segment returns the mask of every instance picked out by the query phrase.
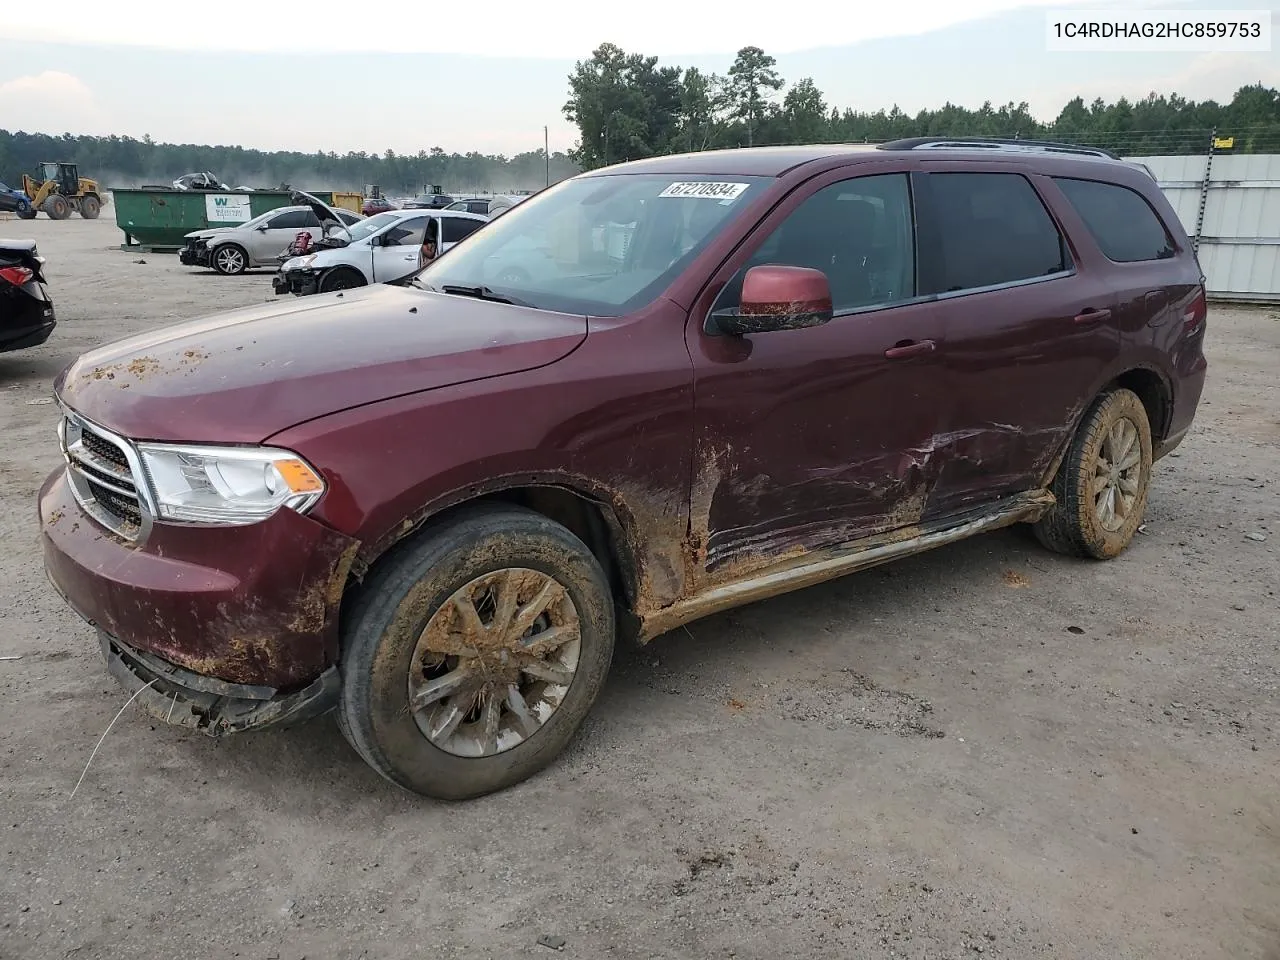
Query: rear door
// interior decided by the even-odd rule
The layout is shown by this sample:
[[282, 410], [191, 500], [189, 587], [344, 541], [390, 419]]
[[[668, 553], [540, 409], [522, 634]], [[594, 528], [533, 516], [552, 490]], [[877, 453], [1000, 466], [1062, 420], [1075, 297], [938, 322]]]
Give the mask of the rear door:
[[923, 290], [935, 294], [947, 328], [946, 387], [952, 405], [948, 432], [932, 454], [942, 462], [934, 501], [940, 512], [953, 513], [1037, 486], [1091, 393], [1099, 372], [1118, 358], [1120, 344], [1115, 315], [1117, 301], [1109, 269], [1090, 242], [1072, 242], [1065, 224], [1078, 227], [1078, 218], [1050, 201], [1058, 196], [1047, 178], [1028, 174], [1019, 164], [928, 162], [919, 181]]
[[1158, 332], [1170, 330], [1175, 319], [1180, 319], [1187, 300], [1198, 292], [1198, 267], [1193, 272], [1178, 257], [1177, 245], [1150, 203], [1137, 191], [1115, 183], [1080, 178], [1054, 177], [1053, 183], [1076, 213], [1109, 264], [1111, 280], [1118, 294], [1115, 322], [1122, 338], [1135, 346], [1145, 346], [1160, 338]]
[[372, 255], [373, 275], [370, 282], [385, 283], [404, 277], [418, 268], [420, 251], [431, 217], [423, 215], [403, 219], [379, 235]]

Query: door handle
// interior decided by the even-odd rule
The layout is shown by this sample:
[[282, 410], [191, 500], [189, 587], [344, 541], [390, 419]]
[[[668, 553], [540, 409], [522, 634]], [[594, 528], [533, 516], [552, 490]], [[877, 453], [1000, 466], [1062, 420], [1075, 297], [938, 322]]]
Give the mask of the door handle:
[[933, 352], [936, 346], [934, 341], [929, 339], [915, 341], [903, 341], [885, 350], [885, 357], [889, 359], [906, 359], [923, 355]]
[[1099, 309], [1089, 308], [1076, 315], [1073, 319], [1075, 324], [1082, 325], [1088, 325], [1106, 320], [1111, 317], [1112, 311], [1107, 308]]
[[409, 262], [416, 261], [418, 258], [415, 256], [405, 256], [402, 260]]

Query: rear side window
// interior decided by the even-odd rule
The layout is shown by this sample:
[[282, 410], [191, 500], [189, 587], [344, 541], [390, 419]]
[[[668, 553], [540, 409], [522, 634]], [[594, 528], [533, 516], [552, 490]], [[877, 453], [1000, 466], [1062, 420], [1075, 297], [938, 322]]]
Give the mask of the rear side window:
[[484, 221], [476, 221], [462, 218], [448, 217], [442, 218], [443, 236], [443, 242], [450, 243], [462, 240], [483, 225]]
[[1129, 188], [1109, 183], [1079, 179], [1055, 178], [1055, 182], [1084, 222], [1104, 255], [1114, 262], [1136, 262], [1172, 258], [1175, 254], [1174, 245], [1164, 225], [1144, 197]]
[[933, 202], [941, 263], [933, 266], [935, 292], [952, 292], [988, 287], [1054, 275], [1070, 268], [1065, 242], [1030, 182], [1020, 174], [992, 173], [937, 173], [927, 176]]

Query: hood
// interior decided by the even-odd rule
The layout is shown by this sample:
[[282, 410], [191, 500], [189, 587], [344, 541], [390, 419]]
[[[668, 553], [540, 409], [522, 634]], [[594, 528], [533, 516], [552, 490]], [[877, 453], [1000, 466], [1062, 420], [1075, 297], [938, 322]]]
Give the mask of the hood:
[[54, 389], [65, 404], [106, 427], [134, 439], [180, 442], [257, 443], [290, 426], [349, 408], [399, 396], [540, 367], [566, 356], [587, 337], [587, 318], [401, 287], [377, 285], [338, 293], [314, 295], [279, 304], [247, 308], [165, 328], [104, 346], [83, 355], [57, 377]]
[[240, 228], [236, 227], [219, 227], [217, 228], [207, 228], [191, 232], [184, 235], [184, 239], [202, 239], [231, 232]]

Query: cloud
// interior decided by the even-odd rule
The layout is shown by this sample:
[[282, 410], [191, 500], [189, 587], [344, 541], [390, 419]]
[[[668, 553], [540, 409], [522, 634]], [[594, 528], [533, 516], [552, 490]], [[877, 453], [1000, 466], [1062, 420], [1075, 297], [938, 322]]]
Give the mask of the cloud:
[[[41, 5], [7, 4], [0, 32], [8, 38], [35, 42], [141, 46], [167, 49], [224, 52], [372, 52], [449, 53], [488, 57], [579, 58], [607, 39], [623, 47], [661, 56], [729, 54], [750, 43], [776, 54], [812, 49], [816, 40], [825, 45], [841, 45], [874, 38], [912, 35], [1017, 9], [1076, 6], [1089, 0], [901, 0], [893, 3], [863, 4], [833, 17], [830, 0], [791, 0], [784, 10], [773, 0], [743, 0], [731, 9], [715, 4], [696, 5], [683, 0], [648, 0], [639, 16], [635, 7], [589, 0], [554, 0], [534, 5], [523, 0], [492, 0], [484, 6], [482, 28], [463, 20], [455, 29], [437, 29], [425, 12], [421, 23], [401, 29], [367, 30], [358, 22], [346, 32], [342, 18], [299, 16], [297, 4], [264, 4], [257, 0], [220, 0], [213, 20], [206, 4], [174, 4], [169, 0], [131, 0], [128, 17], [50, 19]], [[1145, 4], [1146, 0], [1092, 0], [1091, 7], [1114, 8]]]
[[0, 121], [6, 129], [60, 133], [64, 132], [97, 133], [105, 131], [110, 127], [109, 118], [104, 115], [92, 90], [76, 76], [65, 72], [48, 70], [37, 74], [20, 76], [0, 82], [0, 103], [4, 103], [4, 114]]

